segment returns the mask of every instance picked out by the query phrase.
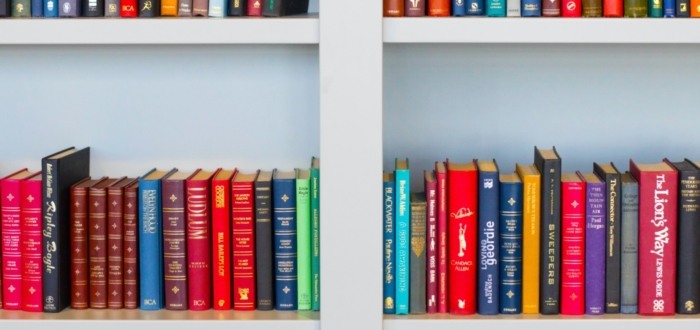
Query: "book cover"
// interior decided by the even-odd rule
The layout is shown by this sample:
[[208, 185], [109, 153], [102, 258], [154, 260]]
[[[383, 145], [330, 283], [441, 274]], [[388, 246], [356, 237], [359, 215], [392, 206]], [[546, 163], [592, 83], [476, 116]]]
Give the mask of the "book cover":
[[582, 16], [585, 17], [602, 17], [602, 10], [603, 12], [602, 4], [602, 0], [583, 0], [582, 3]]
[[273, 226], [272, 221], [273, 217], [272, 192], [272, 172], [268, 171], [260, 171], [254, 185], [255, 189], [255, 243], [257, 310], [273, 310], [275, 305], [275, 287], [274, 278], [275, 260], [273, 254]]
[[522, 277], [522, 313], [527, 314], [535, 314], [539, 313], [540, 249], [540, 192], [541, 179], [540, 174], [534, 165], [522, 165], [516, 164], [516, 172], [518, 173], [523, 184], [523, 248]]
[[673, 167], [666, 163], [648, 164], [638, 164], [630, 159], [630, 171], [638, 183], [639, 187], [639, 236], [638, 281], [638, 314], [643, 315], [675, 315], [676, 267], [676, 246], [678, 173]]
[[[428, 2], [428, 16], [436, 16], [441, 17], [450, 16], [450, 0], [432, 0]], [[389, 15], [384, 15], [387, 16]]]
[[606, 183], [606, 203], [605, 207], [606, 231], [607, 235], [606, 240], [606, 259], [605, 274], [606, 278], [605, 311], [606, 314], [620, 313], [620, 270], [621, 262], [620, 239], [621, 195], [620, 174], [613, 164], [600, 164], [594, 163], [594, 172]]
[[507, 0], [507, 6], [506, 4], [507, 10], [507, 16], [510, 17], [520, 17], [521, 15], [521, 1], [519, 0]]
[[542, 5], [542, 16], [547, 17], [557, 17], [561, 16], [561, 0], [542, 0], [541, 7]]
[[426, 0], [405, 0], [404, 9], [405, 7], [405, 16], [410, 17], [418, 17], [425, 16], [426, 8]]
[[584, 267], [585, 249], [585, 241], [586, 183], [578, 175], [571, 173], [561, 174], [562, 225], [561, 237], [561, 315], [584, 315], [585, 288], [585, 271]]
[[676, 0], [663, 0], [663, 17], [670, 18], [675, 17], [676, 15]]
[[192, 4], [193, 0], [178, 0], [178, 16], [183, 17], [192, 17]]
[[[603, 13], [604, 17], [622, 17], [623, 13], [623, 1], [629, 1], [627, 0], [603, 0]], [[632, 0], [635, 1], [641, 1], [639, 0]], [[640, 0], [643, 1], [645, 0]], [[656, 0], [659, 1], [661, 0]]]
[[435, 173], [437, 184], [437, 209], [438, 253], [438, 313], [447, 313], [448, 309], [448, 295], [447, 280], [448, 268], [447, 264], [448, 260], [447, 249], [447, 228], [448, 224], [447, 219], [447, 173], [445, 163], [441, 162], [435, 162]]
[[438, 292], [438, 278], [437, 273], [438, 267], [437, 263], [438, 259], [437, 215], [437, 183], [435, 173], [431, 171], [424, 171], [424, 183], [426, 195], [426, 223], [427, 227], [426, 232], [427, 237], [426, 242], [427, 249], [426, 262], [427, 272], [426, 277], [427, 313], [433, 314], [438, 312], [437, 300]]
[[[59, 12], [58, 7], [59, 7], [58, 2], [57, 0], [43, 0], [43, 16], [46, 17], [57, 17], [59, 16]], [[1, 14], [0, 12], [0, 16], [2, 16]], [[2, 2], [1, 0], [0, 3]]]
[[485, 0], [466, 0], [466, 15], [471, 16], [483, 16], [485, 13]]
[[[648, 17], [648, 4], [646, 0], [624, 0], [624, 16], [630, 18], [641, 18]], [[700, 5], [700, 0], [698, 0], [698, 1]], [[692, 7], [692, 3], [691, 1], [691, 9]], [[700, 11], [698, 15], [700, 17]]]
[[71, 274], [70, 272], [72, 286], [70, 291], [72, 296], [70, 309], [81, 310], [89, 308], [89, 288], [88, 283], [90, 274], [88, 257], [89, 257], [88, 237], [89, 225], [89, 219], [88, 215], [89, 209], [89, 188], [106, 178], [91, 181], [89, 177], [84, 180], [77, 183], [70, 188], [71, 194], [71, 232], [70, 236], [71, 240]]
[[120, 0], [105, 0], [105, 17], [120, 17]]
[[31, 0], [11, 0], [11, 17], [31, 17]]
[[384, 17], [403, 17], [405, 11], [404, 4], [404, 0], [384, 0], [383, 5], [383, 11]]
[[[217, 17], [219, 18], [227, 16], [228, 11], [227, 7], [228, 3], [228, 0], [210, 0], [209, 2], [208, 15], [210, 17]], [[242, 0], [240, 0], [244, 2], [246, 1]]]
[[[477, 291], [478, 313], [482, 315], [497, 315], [501, 309], [499, 303], [500, 278], [502, 267], [498, 262], [500, 249], [499, 232], [500, 228], [499, 215], [499, 171], [495, 160], [491, 161], [478, 161], [478, 239], [479, 249], [477, 280]], [[520, 294], [518, 294], [518, 301], [520, 301]]]
[[[542, 4], [541, 0], [522, 0], [521, 7], [522, 5], [521, 15], [524, 17], [538, 17], [542, 16], [541, 8], [541, 4]], [[524, 309], [522, 313], [525, 313]]]
[[255, 224], [254, 211], [255, 204], [254, 185], [258, 172], [246, 174], [237, 172], [231, 183], [232, 216], [233, 222], [232, 230], [233, 266], [233, 310], [254, 310], [256, 298], [255, 277], [255, 243], [254, 228]]
[[107, 230], [107, 291], [108, 295], [107, 300], [107, 307], [110, 309], [121, 309], [124, 307], [123, 286], [124, 275], [123, 270], [124, 225], [123, 211], [124, 206], [124, 188], [132, 183], [137, 179], [123, 177], [107, 189], [107, 219], [108, 223]]
[[247, 7], [247, 16], [255, 16], [257, 17], [262, 16], [262, 0], [248, 0]]
[[43, 17], [43, 0], [31, 0], [30, 2], [31, 12], [31, 16], [34, 17]]
[[559, 313], [560, 298], [561, 260], [561, 175], [561, 160], [555, 148], [547, 150], [542, 150], [535, 147], [535, 159], [534, 163], [541, 177], [540, 243], [548, 248], [540, 250], [540, 269], [544, 271], [540, 272], [540, 313], [547, 315], [555, 315]]
[[[213, 308], [216, 310], [230, 310], [232, 305], [232, 271], [231, 256], [232, 252], [231, 241], [231, 237], [233, 233], [231, 226], [231, 181], [237, 172], [237, 168], [232, 170], [220, 170], [212, 180], [212, 249], [216, 256], [212, 258], [213, 280], [213, 299], [214, 303]], [[255, 306], [255, 299], [251, 299], [253, 306]], [[252, 191], [250, 198], [254, 198]], [[253, 218], [248, 221], [254, 221]]]
[[448, 184], [448, 210], [449, 214], [448, 245], [449, 270], [448, 279], [450, 314], [476, 314], [476, 289], [477, 271], [475, 267], [477, 263], [476, 256], [477, 226], [477, 171], [476, 162], [464, 163], [465, 164], [452, 163], [447, 160]]
[[148, 18], [156, 17], [160, 16], [160, 0], [139, 0], [138, 5], [138, 16]]
[[312, 304], [311, 309], [315, 311], [320, 311], [320, 159], [313, 156], [310, 169], [311, 175], [310, 183], [311, 189], [311, 203], [312, 231], [312, 253], [311, 257], [312, 271]]
[[136, 0], [120, 0], [120, 16], [123, 17], [137, 17], [138, 15], [136, 10], [138, 4]]
[[466, 6], [465, 4], [466, 0], [451, 0], [452, 8], [452, 16], [465, 16], [466, 14]]
[[296, 214], [296, 191], [295, 184], [296, 172], [281, 172], [274, 170], [272, 185], [274, 229], [275, 270], [275, 293], [277, 310], [297, 310], [298, 302], [297, 261], [297, 237]]
[[70, 259], [71, 255], [70, 224], [69, 226], [71, 207], [70, 202], [70, 186], [89, 176], [90, 168], [90, 147], [79, 150], [72, 147], [41, 159], [43, 176], [42, 181], [43, 192], [42, 197], [42, 215], [43, 251], [42, 255], [43, 265], [43, 311], [53, 313], [59, 312], [70, 305], [71, 295]]
[[107, 308], [107, 298], [108, 294], [107, 289], [107, 251], [109, 248], [107, 245], [107, 188], [114, 184], [119, 179], [110, 179], [108, 178], [89, 188], [88, 204], [88, 213], [89, 219], [88, 223], [89, 255], [89, 267], [90, 271], [89, 284], [89, 304], [91, 309], [103, 309]]
[[395, 290], [396, 286], [395, 279], [395, 228], [394, 224], [395, 202], [395, 195], [394, 190], [395, 186], [394, 173], [383, 173], [383, 185], [384, 225], [384, 247], [383, 270], [383, 306], [384, 314], [395, 314]]
[[[506, 17], [506, 0], [486, 0], [485, 7], [486, 7], [485, 11], [485, 15], [491, 17]], [[561, 0], [556, 0], [559, 1]]]
[[628, 172], [621, 175], [622, 191], [621, 240], [621, 312], [625, 314], [637, 314], [638, 280], [638, 257], [639, 195], [638, 184], [631, 174]]
[[193, 0], [192, 9], [192, 16], [197, 17], [208, 17], [209, 0]]
[[186, 180], [187, 244], [187, 269], [189, 306], [190, 310], [209, 310], [211, 306], [212, 295], [211, 246], [211, 217], [210, 194], [211, 178], [217, 173], [199, 170], [196, 174]]
[[41, 214], [42, 206], [42, 186], [41, 188], [42, 176], [40, 171], [20, 182], [20, 202], [21, 222], [20, 226], [21, 232], [21, 242], [22, 300], [22, 310], [29, 312], [42, 312], [43, 308], [42, 298], [43, 294], [42, 287], [42, 222]]
[[100, 17], [104, 16], [104, 8], [105, 0], [81, 0], [82, 7], [82, 11], [81, 16], [88, 17]]
[[663, 17], [663, 0], [648, 0], [649, 16], [649, 17], [656, 18]]
[[606, 183], [599, 178], [596, 174], [583, 174], [577, 172], [580, 178], [586, 182], [585, 203], [585, 262], [584, 266], [585, 272], [585, 313], [591, 315], [600, 315], [604, 313], [605, 307], [606, 237]]
[[690, 16], [690, 12], [689, 8], [690, 2], [689, 0], [676, 0], [675, 3], [675, 9], [676, 17], [683, 18], [691, 17]]
[[[178, 0], [161, 0], [160, 16], [173, 16], [177, 17], [178, 15], [179, 10], [178, 5]], [[108, 1], [110, 0], [105, 0]]]
[[499, 221], [498, 229], [499, 241], [500, 277], [498, 281], [499, 291], [499, 310], [501, 314], [520, 314], [522, 305], [522, 267], [523, 199], [523, 186], [522, 182], [516, 173], [510, 174], [500, 174], [499, 179]]
[[404, 160], [395, 159], [395, 171], [394, 173], [396, 184], [395, 190], [396, 206], [396, 299], [395, 303], [396, 309], [396, 314], [408, 314], [409, 310], [409, 297], [410, 269], [409, 248], [410, 226], [410, 172], [408, 159]]
[[297, 264], [298, 286], [298, 310], [311, 310], [311, 217], [310, 213], [311, 209], [310, 200], [310, 171], [305, 169], [296, 169], [296, 199], [297, 203], [296, 207], [297, 227]]
[[410, 215], [410, 235], [411, 239], [410, 258], [409, 310], [410, 314], [426, 314], [426, 253], [425, 249], [426, 235], [426, 201], [424, 192], [418, 192], [410, 194], [410, 206], [411, 210]]
[[124, 273], [124, 308], [129, 309], [139, 309], [139, 258], [138, 254], [139, 250], [138, 245], [139, 228], [138, 227], [138, 213], [140, 209], [138, 202], [138, 177], [134, 182], [124, 188], [124, 203], [123, 207], [124, 223], [124, 247], [123, 251]]
[[582, 15], [582, 5], [581, 0], [564, 0], [562, 6], [562, 17], [581, 17]]

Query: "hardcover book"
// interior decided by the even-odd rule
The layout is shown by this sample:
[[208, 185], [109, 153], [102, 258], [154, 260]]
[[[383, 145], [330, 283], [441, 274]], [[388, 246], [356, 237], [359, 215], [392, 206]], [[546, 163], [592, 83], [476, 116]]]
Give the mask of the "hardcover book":
[[136, 17], [138, 16], [137, 12], [137, 8], [138, 2], [135, 0], [120, 0], [120, 16], [123, 17]]
[[[232, 288], [231, 247], [231, 237], [233, 233], [231, 226], [231, 182], [234, 176], [237, 172], [237, 169], [232, 170], [220, 170], [212, 180], [212, 250], [216, 255], [212, 258], [213, 280], [213, 299], [214, 303], [213, 308], [216, 310], [230, 310], [232, 305], [231, 286]], [[255, 298], [251, 299], [252, 306], [255, 306]], [[254, 195], [251, 191], [250, 199], [254, 200]], [[250, 222], [254, 221], [252, 214]]]
[[[690, 0], [690, 16], [693, 17], [700, 17], [700, 0]], [[634, 0], [637, 1], [644, 1], [642, 0]]]
[[320, 158], [312, 157], [311, 166], [310, 170], [311, 174], [310, 184], [311, 188], [311, 206], [312, 228], [312, 253], [311, 257], [312, 271], [312, 304], [311, 309], [315, 311], [320, 310]]
[[263, 0], [263, 16], [267, 16], [274, 17], [295, 15], [300, 14], [304, 14], [308, 12], [309, 0]]
[[605, 309], [605, 276], [606, 268], [605, 264], [606, 258], [606, 210], [606, 183], [599, 178], [596, 174], [583, 174], [577, 172], [580, 178], [586, 182], [586, 200], [585, 205], [586, 209], [585, 228], [585, 313], [591, 315], [600, 315], [604, 313]]
[[649, 16], [650, 17], [656, 18], [663, 17], [663, 0], [648, 0]]
[[139, 10], [138, 15], [140, 17], [148, 17], [146, 18], [156, 17], [160, 16], [160, 0], [139, 0], [138, 5]]
[[675, 17], [676, 15], [676, 0], [663, 0], [663, 17], [670, 18]]
[[[523, 17], [538, 17], [542, 16], [541, 7], [541, 0], [522, 0], [521, 7], [522, 7], [521, 14]], [[523, 313], [527, 313], [524, 311], [523, 309]]]
[[[0, 0], [0, 17], [7, 17], [11, 15], [11, 7], [10, 0]], [[1, 296], [1, 292], [0, 294]], [[1, 301], [1, 297], [0, 299]], [[1, 304], [0, 306], [1, 308]]]
[[[624, 0], [624, 16], [631, 18], [641, 18], [648, 17], [648, 5], [646, 0]], [[691, 4], [691, 8], [693, 8], [692, 3]]]
[[410, 270], [409, 247], [410, 225], [410, 175], [408, 159], [404, 160], [395, 159], [395, 170], [394, 174], [396, 183], [395, 191], [396, 207], [396, 303], [396, 314], [408, 314], [409, 310], [409, 296]]
[[585, 17], [601, 17], [602, 15], [603, 10], [602, 5], [602, 0], [583, 0], [582, 3], [582, 16]]
[[209, 310], [211, 306], [212, 295], [211, 290], [212, 286], [211, 257], [211, 218], [210, 193], [211, 179], [217, 172], [198, 171], [196, 174], [186, 180], [187, 240], [187, 269], [189, 306], [190, 310]]
[[42, 199], [42, 215], [43, 251], [42, 255], [43, 265], [43, 311], [54, 313], [59, 312], [70, 305], [71, 295], [71, 279], [70, 270], [71, 255], [70, 224], [69, 226], [71, 208], [70, 189], [72, 185], [89, 176], [90, 164], [90, 147], [79, 150], [70, 148], [48, 156], [42, 159], [42, 170], [43, 174], [42, 183], [43, 190]]
[[311, 310], [311, 217], [310, 213], [311, 209], [310, 204], [310, 170], [296, 169], [296, 199], [297, 203], [296, 207], [297, 225], [297, 262], [298, 284], [298, 310]]
[[621, 193], [620, 174], [613, 164], [600, 164], [594, 163], [594, 172], [606, 183], [606, 203], [605, 207], [606, 231], [607, 235], [606, 240], [606, 259], [605, 274], [606, 278], [605, 285], [605, 314], [620, 313], [620, 270], [621, 262], [620, 241]]
[[561, 16], [561, 0], [542, 0], [542, 16], [547, 17], [557, 17]]
[[298, 302], [297, 268], [296, 205], [295, 172], [279, 172], [275, 170], [273, 176], [273, 201], [274, 233], [275, 265], [275, 286], [276, 310], [297, 310]]
[[12, 17], [31, 17], [31, 0], [11, 0], [11, 9]]
[[209, 1], [210, 0], [193, 0], [192, 9], [192, 16], [197, 17], [208, 17]]
[[405, 16], [410, 17], [418, 17], [425, 16], [426, 6], [426, 0], [405, 0], [404, 9], [405, 7]]
[[120, 0], [105, 0], [105, 17], [119, 17], [120, 15]]
[[89, 253], [88, 241], [89, 221], [88, 213], [89, 209], [88, 189], [106, 178], [91, 181], [89, 177], [71, 187], [71, 255], [71, 274], [70, 272], [72, 286], [70, 291], [72, 296], [70, 308], [77, 310], [87, 309], [89, 306], [89, 288], [88, 283], [90, 274], [88, 257]]
[[[173, 16], [177, 17], [178, 15], [179, 10], [178, 5], [178, 0], [161, 0], [160, 16]], [[110, 0], [105, 0], [108, 1]]]
[[541, 176], [541, 190], [540, 241], [542, 245], [548, 247], [540, 250], [540, 306], [540, 313], [547, 315], [554, 315], [559, 313], [560, 300], [561, 248], [560, 244], [561, 240], [561, 160], [555, 148], [547, 150], [541, 150], [535, 147], [535, 165]]
[[499, 223], [498, 227], [499, 241], [500, 276], [498, 281], [499, 291], [499, 310], [501, 314], [520, 314], [522, 305], [522, 259], [523, 207], [523, 184], [516, 173], [510, 174], [500, 174], [499, 179], [500, 192], [499, 197]]
[[29, 312], [41, 312], [43, 308], [42, 297], [43, 297], [42, 284], [42, 227], [41, 206], [42, 198], [42, 176], [40, 171], [20, 182], [20, 189], [21, 237], [22, 299], [22, 310]]
[[691, 17], [690, 16], [690, 12], [689, 8], [690, 4], [689, 5], [690, 0], [676, 0], [675, 3], [675, 9], [676, 17], [683, 18]]
[[124, 235], [124, 216], [123, 212], [124, 204], [124, 188], [137, 180], [133, 178], [122, 178], [107, 189], [108, 207], [107, 219], [108, 223], [107, 230], [107, 244], [108, 248], [107, 255], [107, 291], [108, 295], [107, 300], [107, 307], [110, 309], [122, 309], [124, 306], [123, 287], [123, 257]]
[[85, 0], [81, 2], [82, 6], [82, 16], [89, 17], [100, 17], [104, 16], [104, 8], [105, 0]]
[[452, 16], [465, 16], [466, 14], [466, 6], [465, 4], [466, 0], [451, 0], [452, 4]]
[[228, 12], [227, 8], [228, 2], [228, 0], [210, 0], [209, 3], [208, 16], [211, 17], [223, 17], [227, 16]]
[[384, 314], [395, 314], [395, 290], [396, 286], [395, 281], [395, 232], [394, 228], [395, 198], [394, 190], [395, 186], [394, 174], [390, 173], [383, 173], [383, 188], [384, 222], [384, 246], [383, 269], [383, 302]]
[[255, 189], [255, 245], [257, 310], [270, 310], [274, 309], [275, 303], [275, 287], [274, 278], [275, 260], [273, 254], [273, 226], [272, 221], [273, 217], [272, 202], [272, 172], [266, 171], [260, 171], [254, 185]]
[[246, 0], [248, 1], [247, 6], [247, 15], [250, 16], [262, 16], [262, 0]]
[[43, 17], [43, 0], [31, 0], [30, 4], [31, 10], [31, 16], [34, 17]]
[[192, 8], [193, 0], [178, 0], [178, 16], [183, 17], [192, 17]]
[[437, 301], [438, 288], [437, 271], [438, 248], [437, 225], [437, 182], [434, 172], [425, 171], [424, 176], [424, 183], [426, 194], [426, 223], [427, 227], [426, 232], [427, 237], [426, 239], [427, 259], [426, 264], [427, 270], [426, 279], [427, 309], [427, 313], [433, 314], [438, 312]]
[[484, 15], [485, 11], [484, 6], [485, 8], [485, 0], [466, 0], [466, 15], [473, 16], [480, 16]]
[[448, 224], [447, 219], [447, 173], [445, 163], [441, 162], [435, 162], [435, 173], [437, 184], [437, 209], [438, 253], [438, 313], [447, 313], [448, 300], [447, 293], [448, 295], [447, 280], [448, 268], [447, 264], [448, 260], [447, 249], [447, 228]]
[[[503, 267], [499, 263], [499, 224], [499, 171], [495, 161], [477, 161], [478, 171], [478, 236], [479, 248], [477, 290], [478, 311], [479, 315], [497, 315], [500, 309], [499, 300], [499, 289], [500, 285], [499, 274]], [[517, 300], [520, 301], [520, 293]]]
[[[255, 277], [255, 261], [254, 210], [255, 204], [254, 185], [258, 172], [247, 174], [237, 172], [231, 183], [231, 190], [233, 229], [232, 243], [233, 251], [233, 306], [235, 310], [254, 310], [256, 298]], [[309, 246], [311, 241], [307, 236]]]
[[622, 191], [621, 240], [621, 313], [628, 314], [637, 314], [638, 272], [638, 232], [639, 220], [638, 216], [639, 204], [639, 197], [638, 184], [629, 172], [621, 175]]
[[403, 17], [405, 11], [404, 4], [404, 0], [384, 0], [383, 6], [384, 10], [384, 17]]
[[411, 241], [410, 258], [410, 279], [409, 292], [410, 296], [409, 307], [410, 314], [426, 314], [426, 255], [425, 251], [426, 233], [426, 201], [424, 192], [417, 193], [411, 193], [410, 202], [411, 211], [410, 230]]
[[561, 250], [561, 313], [565, 315], [584, 315], [584, 307], [585, 293], [584, 289], [585, 279], [584, 261], [585, 253], [585, 220], [586, 184], [577, 174], [566, 173], [561, 175], [562, 225]]
[[540, 190], [541, 181], [540, 174], [534, 165], [522, 165], [516, 164], [516, 171], [519, 175], [523, 185], [523, 237], [522, 286], [522, 313], [527, 314], [535, 314], [539, 313], [540, 249]]
[[124, 308], [129, 309], [137, 309], [139, 306], [139, 277], [138, 234], [139, 230], [138, 225], [138, 214], [139, 210], [138, 197], [138, 178], [134, 182], [124, 188], [124, 203], [123, 208], [124, 220], [124, 247], [123, 251], [124, 271]]
[[[486, 7], [485, 12], [486, 16], [493, 17], [506, 17], [506, 0], [486, 0], [485, 7]], [[561, 0], [556, 0], [559, 1]]]
[[673, 167], [666, 163], [648, 164], [638, 164], [630, 159], [630, 171], [638, 183], [639, 187], [639, 218], [638, 299], [638, 314], [643, 315], [671, 315], [675, 314], [676, 268], [676, 246], [678, 173]]
[[[433, 0], [428, 2], [428, 16], [450, 16], [450, 0]], [[387, 16], [389, 15], [384, 15]]]
[[[59, 17], [59, 4], [58, 6], [59, 1], [55, 0], [43, 0], [43, 16], [46, 17]], [[3, 2], [1, 1], [0, 1], [1, 4]]]
[[89, 227], [88, 225], [89, 253], [89, 267], [90, 271], [89, 284], [89, 294], [90, 292], [89, 304], [91, 309], [103, 309], [107, 308], [107, 248], [108, 250], [107, 241], [107, 188], [114, 184], [118, 179], [108, 179], [100, 181], [100, 182], [89, 188], [88, 205]]
[[581, 0], [564, 0], [562, 6], [562, 17], [581, 17], [582, 15], [582, 5]]
[[[630, 1], [628, 0], [603, 0], [603, 15], [606, 17], [622, 17], [623, 13], [623, 1]], [[643, 0], [632, 0], [635, 1], [645, 1]]]
[[[227, 16], [245, 16], [248, 10], [247, 8], [249, 0], [223, 0], [228, 2], [228, 7]], [[262, 13], [262, 9], [260, 5], [257, 6], [261, 14]], [[254, 0], [259, 3], [263, 0]]]
[[519, 0], [507, 0], [507, 16], [510, 17], [517, 17], [521, 16], [521, 1]]

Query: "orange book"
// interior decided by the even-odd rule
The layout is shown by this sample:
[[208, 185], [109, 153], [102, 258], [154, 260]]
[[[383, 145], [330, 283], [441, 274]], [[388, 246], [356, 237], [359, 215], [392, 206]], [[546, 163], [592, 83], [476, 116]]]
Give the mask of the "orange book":
[[691, 0], [690, 3], [691, 10], [690, 15], [692, 17], [700, 17], [700, 0]]
[[450, 16], [450, 0], [428, 0], [428, 16]]
[[384, 16], [387, 17], [403, 17], [404, 15], [404, 0], [384, 0]]
[[516, 170], [520, 177], [523, 183], [523, 237], [522, 284], [522, 313], [527, 314], [539, 314], [539, 282], [540, 260], [540, 174], [534, 165], [522, 165], [516, 164]]
[[161, 5], [161, 16], [173, 16], [177, 17], [178, 15], [178, 0], [162, 0]]

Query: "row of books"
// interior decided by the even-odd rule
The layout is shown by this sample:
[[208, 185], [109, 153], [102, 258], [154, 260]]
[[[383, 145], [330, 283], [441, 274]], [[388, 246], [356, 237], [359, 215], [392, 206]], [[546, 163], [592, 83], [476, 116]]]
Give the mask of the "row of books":
[[276, 17], [308, 13], [308, 0], [167, 0], [0, 0], [0, 17], [143, 17], [147, 18], [160, 17], [225, 17], [229, 16]]
[[453, 16], [525, 17], [628, 17], [632, 18], [655, 17], [700, 17], [700, 0], [384, 0], [384, 17], [390, 17]]
[[229, 310], [320, 310], [320, 239], [319, 160], [313, 157], [311, 167], [290, 172], [272, 171], [241, 172], [236, 169], [208, 171], [151, 170], [139, 178], [90, 178], [90, 149], [70, 148], [42, 159], [42, 172], [33, 172], [23, 169], [0, 180], [1, 232], [2, 238], [0, 308], [38, 312], [59, 312], [69, 306], [73, 309], [108, 309]]
[[664, 160], [657, 164], [639, 164], [630, 159], [628, 172], [618, 171], [614, 164], [594, 164], [592, 173], [561, 173], [561, 159], [555, 148], [544, 150], [535, 148], [534, 165], [516, 165], [516, 173], [500, 173], [496, 161], [474, 161], [467, 163], [437, 162], [434, 171], [425, 171], [423, 192], [411, 193], [408, 160], [397, 160], [394, 174], [385, 173], [383, 189], [384, 215], [384, 314], [450, 313], [457, 314], [564, 314], [568, 315], [622, 313], [648, 315], [699, 314], [700, 297], [700, 209], [697, 204], [700, 193], [700, 162]]

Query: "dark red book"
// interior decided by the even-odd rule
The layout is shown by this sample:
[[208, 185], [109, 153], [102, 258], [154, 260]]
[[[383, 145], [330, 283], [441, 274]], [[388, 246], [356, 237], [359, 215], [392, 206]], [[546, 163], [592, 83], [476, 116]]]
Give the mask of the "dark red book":
[[410, 17], [416, 17], [425, 16], [426, 12], [426, 0], [405, 0], [404, 4], [405, 12], [405, 16]]
[[231, 284], [232, 280], [231, 257], [231, 222], [230, 187], [231, 181], [237, 170], [220, 170], [212, 180], [212, 231], [213, 235], [212, 244], [212, 250], [216, 254], [212, 260], [214, 273], [213, 274], [213, 297], [215, 310], [231, 310]]
[[21, 214], [21, 233], [22, 287], [22, 310], [30, 312], [43, 312], [42, 267], [42, 195], [42, 180], [41, 171], [24, 180], [20, 184]]
[[622, 17], [624, 12], [623, 11], [623, 5], [624, 1], [622, 0], [603, 0], [603, 16], [608, 17]]
[[476, 310], [476, 288], [477, 226], [477, 169], [475, 161], [463, 164], [451, 163], [447, 159], [448, 195], [448, 207], [449, 221], [448, 228], [449, 286], [449, 309], [451, 314], [474, 314]]
[[565, 17], [581, 17], [582, 15], [582, 1], [580, 0], [563, 0], [562, 9], [562, 16]]
[[443, 162], [436, 162], [435, 167], [435, 172], [437, 184], [437, 217], [438, 239], [438, 313], [447, 313], [448, 309], [448, 275], [447, 234], [447, 176], [446, 167]]
[[562, 214], [561, 224], [562, 228], [562, 246], [561, 297], [560, 301], [561, 315], [583, 315], [585, 310], [584, 284], [585, 280], [584, 260], [585, 256], [585, 218], [586, 202], [585, 198], [586, 184], [576, 173], [561, 174]]
[[426, 290], [427, 308], [427, 313], [432, 314], [438, 312], [437, 300], [438, 288], [438, 282], [437, 267], [438, 257], [437, 216], [437, 182], [434, 172], [425, 171], [425, 185], [427, 226], [427, 257], [426, 278], [427, 286]]
[[107, 231], [107, 244], [108, 248], [107, 257], [107, 293], [108, 291], [107, 305], [109, 309], [119, 309], [123, 308], [123, 238], [123, 214], [124, 188], [134, 182], [134, 178], [122, 178], [107, 189], [108, 212], [107, 217], [108, 224]]
[[232, 213], [233, 225], [233, 237], [232, 241], [233, 249], [233, 278], [234, 310], [254, 310], [256, 301], [255, 286], [255, 241], [254, 228], [255, 224], [254, 211], [255, 204], [254, 185], [258, 172], [247, 174], [239, 173], [235, 175], [231, 184]]
[[262, 16], [262, 0], [247, 0], [248, 2], [247, 11], [247, 15], [250, 16]]
[[120, 16], [123, 17], [137, 17], [138, 15], [138, 0], [121, 0], [120, 3]]
[[103, 309], [107, 307], [107, 248], [108, 250], [107, 241], [107, 189], [119, 179], [106, 179], [89, 188], [89, 213], [89, 226], [88, 230], [89, 248], [89, 263], [90, 275], [89, 279], [90, 309]]
[[72, 186], [70, 190], [71, 194], [70, 230], [71, 246], [71, 309], [81, 310], [89, 308], [89, 295], [88, 280], [89, 276], [88, 249], [88, 202], [88, 189], [105, 178], [98, 180], [92, 180], [88, 177]]
[[561, 16], [561, 8], [562, 0], [542, 0], [542, 16], [545, 17], [557, 17]]
[[124, 270], [123, 274], [124, 282], [124, 308], [129, 309], [139, 309], [139, 282], [138, 237], [138, 178], [132, 183], [124, 188], [123, 218], [124, 241], [123, 254]]
[[187, 204], [187, 243], [189, 306], [191, 310], [207, 310], [211, 308], [212, 295], [211, 290], [212, 285], [211, 266], [211, 243], [210, 220], [211, 216], [210, 203], [210, 182], [214, 172], [199, 171], [198, 173], [186, 181]]
[[646, 164], [637, 164], [630, 160], [630, 172], [639, 183], [638, 274], [638, 314], [643, 315], [675, 315], [677, 220], [677, 208], [678, 172], [668, 163]]

